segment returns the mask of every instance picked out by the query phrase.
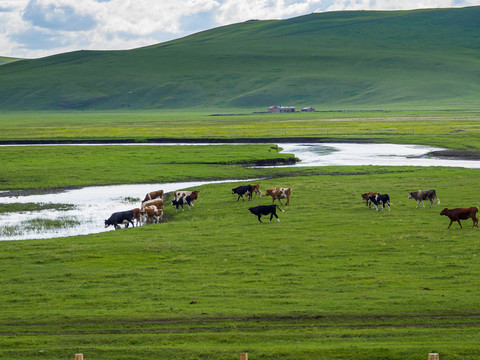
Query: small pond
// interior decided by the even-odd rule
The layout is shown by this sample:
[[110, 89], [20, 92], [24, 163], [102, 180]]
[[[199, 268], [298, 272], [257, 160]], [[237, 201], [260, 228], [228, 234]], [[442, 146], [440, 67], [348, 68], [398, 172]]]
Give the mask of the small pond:
[[[0, 203], [33, 203], [54, 204], [54, 209], [15, 212], [0, 214], [0, 240], [17, 240], [51, 238], [96, 233], [104, 231], [113, 231], [112, 227], [104, 228], [103, 221], [116, 211], [121, 211], [139, 207], [140, 202], [148, 192], [161, 189], [167, 192], [200, 186], [205, 184], [225, 182], [239, 182], [240, 180], [221, 181], [123, 185], [91, 187], [52, 194], [10, 197], [0, 195]], [[388, 166], [441, 166], [473, 168], [480, 168], [480, 161], [445, 160], [426, 157], [427, 153], [442, 149], [415, 145], [328, 143], [330, 144], [278, 144], [283, 148], [283, 152], [292, 153], [302, 161], [292, 166], [328, 166], [332, 165], [351, 166], [369, 165]]]

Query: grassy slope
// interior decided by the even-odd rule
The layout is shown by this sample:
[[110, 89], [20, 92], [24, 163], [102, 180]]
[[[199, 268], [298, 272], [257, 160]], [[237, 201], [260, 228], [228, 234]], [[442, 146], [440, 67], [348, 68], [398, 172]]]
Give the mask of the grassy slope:
[[18, 58], [2, 57], [0, 56], [0, 65], [1, 65], [17, 61], [22, 60]]
[[443, 9], [394, 12], [376, 12], [366, 11], [313, 14], [282, 21], [254, 21], [213, 29], [171, 42], [129, 51], [80, 51], [34, 60], [28, 60], [1, 67], [0, 109], [142, 108], [243, 107], [264, 109], [273, 104], [304, 106], [311, 105], [321, 108], [370, 107], [440, 106], [445, 108], [466, 107], [477, 107], [480, 91], [478, 19], [480, 15], [480, 6], [460, 9]]

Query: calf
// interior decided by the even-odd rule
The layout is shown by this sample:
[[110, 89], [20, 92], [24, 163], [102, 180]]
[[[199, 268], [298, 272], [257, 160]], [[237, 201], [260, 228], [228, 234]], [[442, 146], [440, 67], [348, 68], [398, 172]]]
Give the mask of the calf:
[[376, 209], [376, 211], [379, 211], [378, 206], [381, 205], [382, 205], [382, 210], [383, 212], [386, 204], [388, 207], [389, 212], [390, 210], [390, 199], [388, 194], [377, 194], [379, 195], [369, 196], [369, 201], [374, 204], [374, 206]]
[[411, 192], [409, 194], [408, 199], [414, 199], [418, 202], [416, 208], [418, 208], [420, 203], [420, 201], [425, 209], [425, 206], [423, 202], [423, 200], [429, 200], [431, 204], [430, 207], [431, 208], [433, 203], [435, 208], [437, 203], [440, 204], [440, 200], [437, 196], [435, 190], [417, 190], [419, 191]]
[[116, 212], [111, 215], [110, 218], [104, 221], [105, 225], [105, 229], [106, 228], [111, 225], [113, 225], [115, 229], [117, 229], [121, 226], [118, 225], [125, 223], [127, 228], [129, 223], [131, 223], [133, 228], [134, 226], [133, 220], [134, 218], [134, 212], [130, 210], [128, 211]]
[[369, 196], [373, 196], [378, 195], [380, 194], [377, 192], [369, 192], [361, 194], [361, 199], [366, 201], [366, 205], [370, 210], [371, 206], [371, 201], [369, 200]]
[[254, 207], [250, 207], [249, 210], [250, 212], [258, 217], [258, 220], [261, 224], [261, 216], [264, 215], [270, 215], [270, 219], [269, 221], [270, 223], [274, 215], [277, 219], [279, 223], [281, 221], [280, 220], [277, 215], [276, 212], [277, 207], [281, 212], [285, 212], [277, 205], [275, 204], [273, 205], [262, 205]]
[[246, 195], [248, 199], [248, 200], [252, 200], [252, 196], [253, 190], [251, 185], [246, 185], [242, 186], [239, 186], [235, 188], [232, 189], [232, 194], [238, 194], [237, 200], [238, 202], [241, 196], [242, 200], [243, 201], [244, 201], [244, 197], [242, 196]]
[[463, 228], [461, 224], [460, 220], [465, 220], [470, 218], [473, 220], [473, 224], [472, 228], [476, 226], [478, 229], [478, 223], [479, 221], [476, 215], [478, 211], [478, 207], [469, 207], [467, 208], [457, 208], [451, 209], [445, 208], [441, 211], [440, 215], [447, 215], [450, 219], [450, 223], [447, 229], [449, 229], [453, 222], [457, 221], [461, 228]]
[[192, 204], [192, 200], [189, 194], [187, 196], [172, 200], [172, 201], [171, 205], [176, 207], [176, 212], [177, 212], [180, 205], [182, 207], [182, 211], [184, 211], [184, 210], [183, 206], [186, 204], [188, 205], [188, 209], [190, 210], [190, 206], [194, 206]]
[[275, 188], [273, 189], [266, 189], [266, 193], [267, 197], [268, 195], [272, 196], [272, 204], [277, 198], [282, 206], [281, 199], [287, 198], [286, 205], [289, 205], [290, 196], [291, 194], [291, 188]]

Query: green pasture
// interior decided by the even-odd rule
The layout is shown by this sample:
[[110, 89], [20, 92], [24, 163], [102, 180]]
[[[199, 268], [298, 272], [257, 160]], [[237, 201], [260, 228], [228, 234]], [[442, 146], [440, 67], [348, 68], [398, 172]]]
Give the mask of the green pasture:
[[115, 112], [7, 112], [0, 115], [0, 142], [33, 141], [91, 141], [114, 140], [138, 142], [193, 139], [204, 141], [261, 140], [265, 139], [273, 141], [282, 138], [301, 138], [305, 141], [361, 141], [420, 144], [459, 149], [479, 149], [480, 111], [354, 111], [276, 114], [246, 112], [238, 109], [230, 109], [220, 117], [214, 108], [196, 112], [169, 111], [165, 112], [142, 111], [136, 112], [123, 111]]
[[[478, 206], [479, 170], [449, 168], [377, 167], [348, 167], [306, 168], [303, 173], [258, 180], [262, 188], [292, 186], [291, 204], [278, 213], [281, 221], [259, 223], [248, 211], [249, 206], [271, 203], [270, 197], [257, 198], [250, 202], [237, 201], [230, 188], [248, 181], [201, 186], [199, 199], [191, 210], [175, 213], [174, 207], [166, 207], [166, 220], [159, 224], [83, 236], [55, 239], [0, 242], [0, 271], [2, 278], [0, 325], [0, 357], [7, 359], [69, 359], [80, 351], [88, 359], [236, 359], [241, 352], [249, 352], [249, 359], [426, 359], [428, 352], [439, 352], [442, 359], [475, 359], [478, 353], [478, 310], [480, 294], [478, 229], [472, 229], [472, 220], [464, 221], [462, 230], [456, 223], [447, 231], [448, 219], [439, 215], [441, 207]], [[367, 209], [359, 194], [370, 189], [389, 193], [392, 201], [392, 211], [377, 212]], [[419, 188], [436, 188], [442, 203], [437, 208], [415, 209], [415, 201], [407, 199], [408, 192]]]
[[[302, 114], [213, 116], [208, 113], [101, 112], [63, 113], [7, 113], [0, 116], [0, 141], [121, 140], [143, 143], [152, 138], [231, 140], [239, 138], [261, 139], [267, 144], [193, 146], [143, 145], [73, 146], [24, 146], [0, 147], [0, 190], [11, 190], [14, 194], [55, 191], [89, 185], [231, 179], [235, 182], [201, 186], [199, 199], [191, 210], [178, 211], [167, 205], [163, 222], [158, 224], [91, 235], [52, 239], [0, 242], [0, 271], [2, 282], [0, 321], [0, 359], [73, 359], [75, 353], [83, 353], [86, 359], [237, 359], [241, 352], [248, 352], [250, 359], [359, 359], [406, 360], [426, 359], [428, 352], [439, 352], [442, 359], [476, 359], [479, 349], [479, 228], [472, 229], [472, 220], [463, 221], [463, 230], [456, 223], [447, 231], [449, 220], [439, 214], [443, 207], [479, 206], [479, 170], [455, 168], [379, 167], [371, 166], [304, 168], [259, 168], [245, 165], [287, 161], [292, 155], [279, 153], [278, 137], [301, 137], [321, 141], [373, 141], [423, 144], [478, 151], [478, 112], [375, 112]], [[281, 221], [258, 223], [247, 207], [271, 203], [271, 198], [256, 198], [251, 202], [237, 201], [231, 187], [253, 182], [261, 184], [262, 192], [271, 187], [292, 187], [291, 203], [278, 212]], [[392, 201], [391, 212], [368, 210], [359, 195], [367, 190], [388, 193]], [[435, 208], [415, 208], [415, 201], [407, 199], [408, 192], [420, 189], [436, 189], [442, 203]], [[69, 204], [0, 205], [0, 212], [35, 211], [50, 207], [68, 208]]]

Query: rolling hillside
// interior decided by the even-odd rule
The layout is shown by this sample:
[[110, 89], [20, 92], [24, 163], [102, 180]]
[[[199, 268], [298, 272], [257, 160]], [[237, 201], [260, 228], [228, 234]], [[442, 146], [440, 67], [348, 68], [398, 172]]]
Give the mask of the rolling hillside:
[[80, 51], [31, 60], [23, 60], [0, 65], [0, 110], [130, 109], [238, 108], [265, 109], [271, 105], [313, 106], [320, 109], [389, 107], [398, 108], [415, 107], [478, 108], [480, 104], [480, 7], [469, 8], [404, 11], [363, 11], [319, 13], [279, 21], [249, 21], [206, 31], [173, 41], [148, 47], [125, 51]]

